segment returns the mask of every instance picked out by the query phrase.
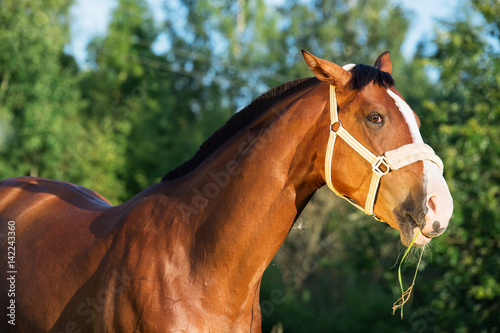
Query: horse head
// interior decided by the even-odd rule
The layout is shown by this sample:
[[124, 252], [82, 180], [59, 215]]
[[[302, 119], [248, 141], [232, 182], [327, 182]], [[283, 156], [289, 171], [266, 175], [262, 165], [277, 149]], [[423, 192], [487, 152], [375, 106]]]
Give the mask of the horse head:
[[384, 53], [378, 58], [373, 67], [361, 64], [341, 66], [319, 58], [303, 50], [304, 60], [318, 79], [330, 85], [330, 104], [326, 106], [330, 114], [330, 135], [325, 160], [324, 182], [338, 195], [348, 199], [365, 212], [399, 230], [403, 244], [408, 246], [419, 230], [421, 234], [414, 240], [417, 245], [428, 243], [432, 238], [440, 235], [446, 230], [453, 211], [453, 201], [446, 182], [442, 174], [442, 162], [429, 146], [425, 144], [419, 131], [420, 121], [395, 87], [391, 75], [392, 67], [389, 52]]

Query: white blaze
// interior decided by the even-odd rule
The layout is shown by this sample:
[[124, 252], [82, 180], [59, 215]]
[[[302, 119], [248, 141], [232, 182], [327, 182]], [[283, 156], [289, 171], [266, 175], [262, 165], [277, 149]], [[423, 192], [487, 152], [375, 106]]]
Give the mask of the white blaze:
[[[426, 189], [427, 199], [426, 197], [428, 211], [425, 217], [426, 223], [422, 231], [428, 234], [434, 230], [433, 225], [435, 221], [439, 222], [439, 228], [446, 228], [449, 220], [453, 211], [453, 201], [447, 185], [438, 167], [432, 162], [427, 160], [423, 162], [424, 185]], [[414, 113], [406, 102], [395, 93], [388, 89], [387, 92], [395, 101], [396, 105], [399, 109], [408, 125], [414, 143], [423, 143], [423, 142]], [[422, 236], [418, 241], [425, 244], [429, 239]], [[416, 227], [414, 232], [419, 231]]]
[[395, 93], [388, 89], [387, 91], [390, 96], [394, 99], [396, 104], [400, 110], [403, 115], [405, 120], [409, 127], [412, 138], [414, 143], [423, 143], [423, 140], [419, 131], [418, 125], [415, 117], [413, 112], [407, 103]]

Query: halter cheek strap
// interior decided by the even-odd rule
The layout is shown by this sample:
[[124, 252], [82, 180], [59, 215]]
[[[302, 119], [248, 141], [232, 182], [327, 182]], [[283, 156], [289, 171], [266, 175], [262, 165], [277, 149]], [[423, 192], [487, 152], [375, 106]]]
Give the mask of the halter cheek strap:
[[[387, 152], [380, 156], [374, 154], [352, 136], [342, 125], [339, 119], [338, 114], [335, 87], [330, 85], [330, 115], [331, 119], [329, 140], [328, 142], [325, 161], [325, 176], [328, 187], [337, 195], [347, 200], [356, 207], [380, 221], [383, 221], [374, 214], [374, 206], [381, 178], [392, 170], [397, 170], [414, 162], [427, 160], [431, 161], [437, 165], [439, 169], [443, 172], [443, 164], [440, 158], [436, 155], [431, 147], [423, 143], [414, 143], [408, 144]], [[359, 154], [371, 164], [373, 172], [368, 193], [364, 207], [363, 207], [350, 198], [337, 191], [333, 185], [331, 178], [334, 146], [338, 136]], [[333, 129], [338, 126], [336, 130]]]

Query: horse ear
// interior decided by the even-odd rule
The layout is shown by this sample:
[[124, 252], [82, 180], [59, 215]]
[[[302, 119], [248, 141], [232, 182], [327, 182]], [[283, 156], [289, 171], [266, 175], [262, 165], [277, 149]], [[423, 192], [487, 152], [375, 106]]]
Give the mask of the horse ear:
[[346, 88], [352, 76], [351, 73], [345, 70], [340, 66], [329, 61], [318, 58], [304, 49], [301, 49], [305, 61], [308, 66], [314, 74], [319, 80], [327, 82], [341, 90]]
[[390, 74], [391, 74], [392, 68], [392, 63], [390, 57], [390, 53], [391, 52], [387, 51], [383, 53], [382, 53], [377, 59], [374, 66], [382, 71], [386, 72]]

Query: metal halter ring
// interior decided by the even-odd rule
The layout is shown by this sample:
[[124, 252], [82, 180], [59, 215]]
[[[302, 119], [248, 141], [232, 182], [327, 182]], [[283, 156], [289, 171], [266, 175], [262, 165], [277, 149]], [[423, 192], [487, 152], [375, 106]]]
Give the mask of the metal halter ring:
[[[336, 120], [338, 121], [331, 123], [330, 128], [330, 132], [336, 135], [337, 135], [338, 132], [343, 126], [340, 120]], [[339, 128], [335, 131], [333, 129], [333, 125], [337, 124], [337, 123], [339, 124]]]
[[[391, 170], [389, 165], [386, 159], [385, 160], [385, 156], [379, 156], [377, 160], [373, 165], [372, 168], [373, 172], [378, 174], [381, 176], [385, 175]], [[380, 168], [382, 165], [385, 169], [385, 171]]]

